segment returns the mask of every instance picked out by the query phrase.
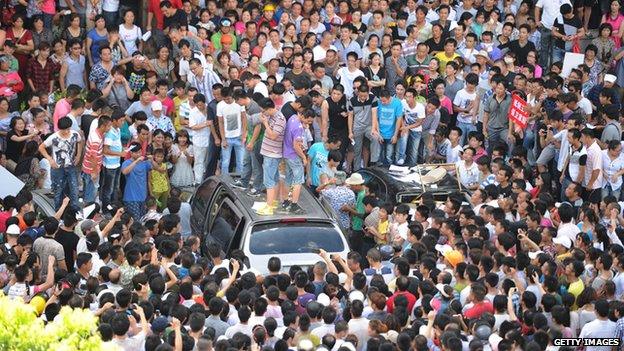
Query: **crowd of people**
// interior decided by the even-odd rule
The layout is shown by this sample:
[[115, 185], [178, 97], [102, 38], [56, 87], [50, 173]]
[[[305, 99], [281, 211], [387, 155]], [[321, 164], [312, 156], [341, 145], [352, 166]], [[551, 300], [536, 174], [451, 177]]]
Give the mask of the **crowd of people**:
[[[199, 0], [5, 0], [0, 18], [0, 164], [25, 184], [1, 200], [0, 286], [6, 296], [31, 305], [44, 322], [56, 319], [62, 307], [89, 309], [99, 318], [98, 333], [109, 346], [125, 350], [386, 351], [571, 350], [556, 343], [559, 338], [615, 338], [624, 343], [624, 221], [622, 103], [624, 80], [624, 17], [621, 0], [289, 0], [273, 1]], [[266, 267], [252, 267], [244, 252], [207, 241], [191, 228], [191, 207], [186, 197], [209, 176], [232, 174], [233, 184], [265, 204], [256, 211], [261, 216], [306, 214], [298, 200], [303, 190], [328, 201], [352, 249], [345, 258], [319, 249], [317, 264], [302, 268], [273, 256]], [[462, 185], [443, 202], [427, 191], [412, 203], [395, 203], [358, 173], [363, 167], [410, 167], [437, 162]], [[52, 194], [55, 214], [48, 216], [34, 209], [33, 192]], [[526, 125], [509, 117], [519, 99], [525, 101]], [[618, 347], [588, 346], [586, 350], [622, 350]]]

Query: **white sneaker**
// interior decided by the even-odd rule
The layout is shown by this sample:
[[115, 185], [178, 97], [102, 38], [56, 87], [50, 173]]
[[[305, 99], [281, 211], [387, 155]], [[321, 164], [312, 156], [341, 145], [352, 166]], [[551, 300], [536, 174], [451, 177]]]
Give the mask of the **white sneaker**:
[[400, 159], [397, 161], [397, 165], [401, 166], [404, 165], [405, 161], [404, 159]]

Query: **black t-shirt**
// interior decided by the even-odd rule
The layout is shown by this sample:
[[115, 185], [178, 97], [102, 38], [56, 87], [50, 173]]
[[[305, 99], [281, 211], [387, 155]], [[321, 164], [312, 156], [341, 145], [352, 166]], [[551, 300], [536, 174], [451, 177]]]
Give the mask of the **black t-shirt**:
[[[567, 36], [575, 35], [582, 26], [582, 22], [575, 14], [573, 18], [568, 19], [560, 15], [554, 22], [553, 27], [557, 29], [558, 33]], [[560, 39], [555, 39], [555, 45], [561, 49], [566, 50], [566, 42]], [[569, 42], [569, 47], [572, 47], [573, 43]]]
[[61, 228], [59, 228], [55, 237], [55, 240], [60, 243], [63, 247], [64, 252], [65, 256], [65, 260], [67, 267], [68, 272], [74, 272], [74, 252], [76, 251], [77, 245], [79, 241], [79, 237], [72, 231], [67, 231]]
[[507, 187], [503, 187], [500, 185], [498, 186], [499, 192], [499, 194], [503, 197], [510, 197], [512, 193], [512, 187], [510, 183]]
[[534, 51], [536, 50], [535, 46], [533, 42], [529, 41], [523, 46], [520, 45], [519, 40], [514, 40], [508, 43], [509, 51], [516, 53], [516, 65], [521, 66], [525, 65], [527, 62], [527, 57], [530, 51]]
[[342, 95], [344, 96], [337, 102], [333, 102], [335, 101], [330, 97], [325, 100], [328, 102], [329, 132], [334, 135], [342, 134], [348, 131], [348, 118], [343, 113], [347, 114], [347, 103], [346, 96]]
[[[362, 70], [364, 74], [368, 81], [380, 81], [386, 78], [386, 72], [384, 68], [385, 67], [380, 67], [380, 68], [377, 73], [373, 73], [373, 72], [370, 68], [370, 66], [369, 66]], [[381, 92], [382, 88], [383, 87], [375, 87], [371, 89], [372, 94], [376, 96], [379, 96]]]
[[90, 127], [92, 123], [96, 118], [95, 116], [88, 114], [84, 114], [86, 115], [82, 115], [81, 119], [80, 128], [83, 132], [86, 139], [89, 135], [90, 129]]
[[285, 104], [284, 104], [281, 110], [282, 114], [286, 119], [287, 120], [294, 115], [297, 114], [297, 111], [292, 107], [291, 103], [287, 103]]
[[443, 36], [437, 44], [434, 39], [430, 38], [425, 41], [425, 44], [429, 47], [429, 51], [430, 53], [435, 52], [439, 52], [444, 51], [444, 40]]
[[188, 25], [188, 20], [186, 15], [182, 10], [178, 9], [177, 9], [173, 16], [169, 17], [165, 16], [163, 16], [163, 29], [165, 29], [169, 27], [173, 24]]
[[[17, 163], [22, 153], [25, 143], [25, 141], [15, 141], [11, 140], [11, 137], [17, 135], [14, 130], [10, 130], [7, 134], [6, 140], [6, 149], [5, 154], [7, 159], [11, 160]], [[29, 132], [25, 130], [22, 134], [22, 136], [26, 135]]]

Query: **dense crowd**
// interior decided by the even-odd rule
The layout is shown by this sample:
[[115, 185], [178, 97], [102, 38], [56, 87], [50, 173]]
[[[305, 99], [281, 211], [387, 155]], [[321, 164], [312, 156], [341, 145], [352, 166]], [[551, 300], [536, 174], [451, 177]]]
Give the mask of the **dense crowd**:
[[[556, 345], [556, 339], [612, 337], [624, 342], [624, 220], [622, 106], [624, 79], [624, 16], [620, 0], [338, 0], [268, 1], [205, 0], [3, 0], [0, 23], [0, 164], [25, 184], [0, 201], [0, 285], [7, 296], [31, 305], [44, 322], [54, 321], [63, 306], [90, 310], [99, 318], [98, 333], [109, 346], [125, 350], [384, 351], [570, 350]], [[192, 232], [189, 194], [209, 176], [233, 174], [233, 184], [262, 203], [257, 215], [306, 215], [298, 200], [303, 190], [327, 201], [351, 246], [347, 257], [319, 250], [316, 264], [302, 268], [273, 256], [266, 267], [252, 267], [243, 251], [204, 241], [204, 233]], [[443, 202], [427, 191], [412, 203], [394, 203], [357, 173], [363, 167], [410, 167], [435, 162], [462, 185]], [[33, 195], [51, 195], [55, 214], [47, 216], [34, 208]], [[586, 350], [622, 350], [618, 347], [589, 346]], [[518, 108], [528, 119], [517, 120]]]

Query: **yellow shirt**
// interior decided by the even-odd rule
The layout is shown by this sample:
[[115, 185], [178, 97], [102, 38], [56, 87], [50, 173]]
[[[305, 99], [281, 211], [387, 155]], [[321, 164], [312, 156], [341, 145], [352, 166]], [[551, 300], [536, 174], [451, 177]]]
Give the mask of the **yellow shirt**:
[[380, 221], [377, 226], [377, 230], [379, 234], [384, 234], [385, 236], [385, 240], [378, 239], [380, 238], [376, 236], [375, 239], [376, 244], [381, 245], [389, 244], [388, 243], [388, 236], [390, 224], [389, 220], [384, 220], [386, 221]]
[[[161, 172], [154, 170], [150, 170], [150, 181], [152, 193], [161, 193], [169, 191], [169, 182], [168, 177], [166, 172]], [[159, 164], [159, 167], [161, 167], [165, 164]]]
[[[581, 294], [584, 289], [584, 284], [582, 280], [578, 279], [577, 281], [570, 284], [568, 288], [568, 292], [573, 295], [576, 298]], [[572, 307], [572, 310], [576, 310], [578, 308], [576, 303], [576, 301]]]
[[174, 110], [171, 117], [173, 119], [175, 130], [178, 131], [183, 127], [180, 123], [179, 114], [180, 105], [188, 101], [188, 98], [180, 99], [180, 97], [176, 96], [173, 98], [174, 106]]
[[447, 57], [446, 53], [444, 52], [438, 52], [434, 57], [438, 59], [440, 63], [439, 66], [439, 72], [440, 74], [444, 74], [445, 70], [447, 64], [455, 59], [456, 58], [461, 56], [455, 52], [451, 57]]

